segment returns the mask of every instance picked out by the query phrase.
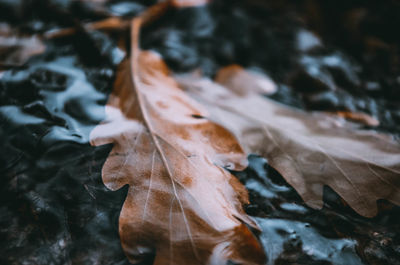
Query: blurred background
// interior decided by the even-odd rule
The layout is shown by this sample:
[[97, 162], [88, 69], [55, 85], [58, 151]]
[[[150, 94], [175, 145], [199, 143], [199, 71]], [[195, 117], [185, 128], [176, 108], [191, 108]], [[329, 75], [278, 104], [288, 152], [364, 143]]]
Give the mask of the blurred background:
[[[104, 106], [111, 91], [116, 67], [125, 55], [121, 48], [129, 42], [127, 27], [110, 30], [87, 30], [84, 25], [112, 17], [130, 19], [158, 1], [76, 0], [0, 0], [0, 239], [0, 264], [128, 264], [120, 245], [118, 234], [118, 217], [127, 189], [111, 192], [101, 183], [100, 170], [111, 147], [91, 147], [88, 142], [89, 131], [104, 118]], [[233, 63], [266, 74], [277, 84], [277, 91], [267, 97], [299, 109], [365, 114], [379, 121], [379, 125], [363, 122], [361, 127], [389, 133], [399, 138], [400, 132], [400, 0], [214, 0], [203, 6], [171, 10], [141, 31], [141, 48], [158, 51], [174, 72], [187, 72], [200, 69], [204, 75], [214, 77], [219, 68]], [[293, 189], [260, 157], [250, 156], [250, 167], [243, 172], [234, 172], [250, 191], [251, 202], [246, 211], [257, 219], [263, 229], [260, 238], [268, 256], [268, 264], [356, 264], [391, 265], [400, 264], [400, 210], [386, 202], [380, 202], [381, 213], [374, 219], [363, 219], [345, 205], [332, 190], [326, 189], [324, 210], [318, 211], [308, 208]], [[77, 32], [56, 38], [45, 38], [46, 34], [64, 28], [74, 28]], [[24, 60], [23, 52], [35, 55]], [[144, 263], [151, 264], [151, 257]]]

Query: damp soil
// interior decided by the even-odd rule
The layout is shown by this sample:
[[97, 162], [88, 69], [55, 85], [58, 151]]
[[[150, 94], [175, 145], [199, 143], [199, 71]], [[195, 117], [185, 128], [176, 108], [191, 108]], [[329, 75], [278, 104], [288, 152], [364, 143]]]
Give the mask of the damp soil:
[[[31, 58], [23, 67], [1, 67], [0, 89], [0, 264], [129, 264], [121, 248], [118, 233], [118, 217], [127, 192], [127, 186], [114, 192], [107, 189], [101, 182], [101, 168], [112, 146], [92, 147], [88, 142], [89, 133], [104, 117], [104, 106], [111, 91], [116, 67], [125, 54], [117, 47], [122, 33], [85, 32], [79, 25], [113, 15], [132, 17], [145, 9], [152, 1], [100, 1], [0, 1], [0, 23], [8, 25], [21, 34], [41, 34], [52, 29], [75, 26], [79, 29], [76, 34], [55, 40], [46, 41], [46, 53]], [[377, 118], [381, 123], [374, 129], [400, 137], [400, 35], [395, 32], [400, 25], [400, 2], [328, 0], [274, 1], [226, 1], [213, 1], [209, 6], [178, 10], [172, 10], [143, 30], [141, 47], [159, 52], [174, 71], [183, 72], [201, 69], [204, 74], [213, 77], [220, 67], [234, 63], [268, 74], [278, 85], [279, 89], [271, 98], [294, 107], [311, 110], [364, 112]], [[251, 204], [246, 207], [247, 213], [255, 218], [263, 230], [258, 235], [268, 257], [268, 264], [282, 264], [393, 265], [400, 264], [400, 208], [385, 201], [378, 201], [380, 212], [375, 218], [369, 219], [359, 216], [332, 190], [325, 188], [323, 210], [314, 210], [307, 207], [292, 187], [261, 157], [249, 155], [249, 168], [241, 172], [233, 172], [249, 189]], [[152, 264], [150, 258], [142, 264]]]

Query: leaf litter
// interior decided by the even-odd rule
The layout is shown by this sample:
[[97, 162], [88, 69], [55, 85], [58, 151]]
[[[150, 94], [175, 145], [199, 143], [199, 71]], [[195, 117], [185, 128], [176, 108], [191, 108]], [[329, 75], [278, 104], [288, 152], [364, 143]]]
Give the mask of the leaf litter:
[[360, 130], [355, 128], [354, 124], [338, 120], [333, 117], [319, 113], [307, 113], [284, 106], [262, 96], [257, 89], [257, 81], [244, 83], [235, 83], [236, 74], [230, 66], [220, 70], [216, 77], [216, 83], [207, 78], [195, 78], [188, 76], [179, 78], [179, 83], [192, 96], [208, 106], [210, 114], [209, 118], [227, 128], [234, 133], [248, 153], [254, 153], [266, 157], [270, 165], [279, 171], [282, 175], [297, 191], [309, 206], [319, 209], [323, 206], [323, 186], [327, 185], [334, 189], [358, 214], [371, 218], [377, 214], [377, 200], [386, 199], [395, 204], [400, 205], [400, 144], [388, 135], [380, 134], [373, 131]]
[[[288, 188], [284, 188], [284, 185], [279, 188], [277, 188], [275, 184], [270, 184], [273, 186], [268, 186], [263, 182], [266, 181], [274, 175], [269, 173], [262, 178], [263, 174], [258, 171], [256, 173], [251, 171], [251, 167], [250, 169], [246, 169], [248, 173], [243, 173], [247, 177], [241, 178], [242, 183], [246, 183], [246, 187], [250, 190], [250, 194], [253, 208], [247, 208], [247, 212], [253, 213], [250, 215], [259, 215], [265, 213], [272, 217], [274, 215], [279, 215], [280, 221], [289, 217], [284, 214], [289, 214], [290, 218], [298, 220], [302, 220], [302, 222], [305, 222], [304, 218], [310, 218], [313, 216], [320, 216], [317, 218], [322, 218], [324, 217], [327, 212], [327, 218], [329, 215], [329, 219], [333, 217], [333, 222], [327, 224], [321, 219], [319, 221], [311, 222], [314, 227], [321, 227], [322, 225], [324, 231], [330, 230], [331, 228], [338, 229], [342, 235], [345, 235], [347, 237], [354, 237], [359, 239], [362, 238], [367, 238], [367, 242], [361, 241], [358, 246], [353, 246], [358, 248], [357, 251], [362, 256], [363, 260], [367, 260], [371, 261], [377, 258], [372, 255], [375, 255], [373, 251], [378, 251], [375, 253], [379, 253], [379, 248], [384, 248], [382, 247], [378, 247], [374, 246], [372, 242], [376, 242], [376, 244], [383, 244], [388, 247], [385, 247], [385, 251], [391, 249], [391, 243], [387, 243], [387, 237], [385, 240], [385, 236], [392, 237], [386, 231], [385, 233], [386, 227], [382, 229], [383, 228], [381, 224], [386, 223], [386, 221], [381, 221], [377, 223], [374, 221], [372, 222], [376, 225], [373, 227], [371, 227], [369, 221], [364, 221], [360, 222], [358, 218], [351, 217], [347, 215], [345, 217], [350, 219], [344, 226], [343, 223], [344, 219], [338, 222], [343, 225], [338, 225], [337, 221], [339, 217], [342, 212], [340, 212], [340, 207], [335, 210], [329, 210], [326, 212], [327, 209], [325, 208], [321, 211], [316, 212], [309, 209], [305, 211], [304, 207], [302, 208], [300, 200], [295, 199], [296, 204], [290, 203], [282, 203], [279, 207], [274, 200], [281, 198], [283, 190], [291, 190]], [[319, 257], [317, 253], [312, 254], [308, 248], [316, 248], [309, 244], [304, 234], [299, 233], [299, 238], [304, 239], [299, 241], [293, 240], [293, 230], [296, 231], [303, 228], [294, 228], [297, 226], [288, 222], [283, 225], [278, 224], [278, 222], [275, 223], [275, 220], [271, 219], [270, 225], [267, 227], [274, 227], [270, 229], [266, 228], [262, 235], [263, 243], [267, 242], [271, 242], [279, 238], [283, 238], [287, 237], [282, 235], [283, 231], [287, 231], [290, 236], [289, 236], [288, 240], [294, 244], [287, 244], [290, 242], [285, 242], [279, 243], [282, 241], [276, 241], [278, 245], [281, 244], [284, 249], [282, 255], [285, 257], [283, 261], [280, 254], [272, 254], [269, 260], [272, 262], [275, 260], [276, 264], [285, 264], [285, 262], [296, 262], [302, 264], [309, 264], [304, 260], [304, 256], [297, 256], [302, 254], [302, 250], [308, 250], [303, 253], [310, 258], [312, 256], [314, 257], [307, 262], [313, 262], [310, 260]], [[65, 242], [59, 245], [64, 247], [67, 243], [68, 246], [73, 246], [73, 242], [77, 242], [76, 239], [80, 237], [83, 242], [88, 237], [82, 237], [82, 233], [79, 233], [79, 230], [76, 229], [78, 222], [73, 222], [69, 222], [69, 226], [76, 227], [69, 229], [69, 233], [76, 235], [71, 238], [59, 241], [61, 242]], [[47, 195], [42, 193], [39, 186], [28, 186], [28, 188], [34, 191], [36, 195], [32, 196], [37, 202], [43, 202], [42, 198], [46, 198]], [[20, 255], [14, 257], [17, 259], [22, 260], [24, 259], [22, 258], [27, 256], [31, 248], [33, 250], [35, 246], [37, 246], [39, 242], [35, 242], [30, 241], [30, 246], [26, 248], [24, 252], [19, 251]], [[3, 78], [2, 83], [8, 85], [10, 92], [14, 81], [17, 76], [10, 78], [10, 73], [6, 72]], [[353, 264], [349, 261], [343, 261], [342, 259], [334, 257], [334, 259], [327, 257], [319, 256], [324, 260], [328, 260], [334, 264]], [[87, 260], [93, 260], [98, 258], [102, 259], [105, 257], [103, 253], [99, 256], [97, 252], [92, 251], [85, 254]], [[77, 252], [75, 247], [75, 251], [67, 251], [70, 258], [77, 262], [84, 262], [82, 258], [77, 256], [79, 252]], [[80, 216], [76, 217], [72, 212], [69, 216], [66, 212], [65, 218], [70, 218], [70, 220], [80, 220], [79, 222], [84, 223], [86, 222], [87, 218], [83, 216], [83, 220]], [[48, 215], [45, 215], [50, 217], [53, 215], [49, 215], [51, 208], [46, 207], [46, 209], [43, 208], [42, 205], [47, 205], [42, 203], [36, 203], [36, 209], [43, 209], [41, 210]], [[74, 194], [73, 190], [79, 190], [79, 183], [77, 183], [76, 187], [70, 190], [66, 189], [63, 190], [64, 195], [67, 199], [70, 193]], [[355, 233], [344, 230], [341, 229], [348, 226], [351, 227], [351, 225], [357, 225], [356, 230], [357, 232]], [[80, 174], [78, 168], [83, 169], [85, 165], [78, 164], [76, 172], [76, 176], [82, 177], [82, 170]], [[62, 260], [62, 256], [58, 255], [57, 254], [58, 249], [54, 249], [54, 253], [53, 254], [55, 258], [53, 261], [57, 260]], [[46, 240], [50, 240], [49, 243], [54, 240], [48, 235], [51, 235], [51, 232], [43, 230], [46, 236]], [[25, 108], [23, 112], [28, 111], [30, 112], [37, 109], [38, 108], [30, 106]], [[45, 108], [52, 109], [54, 104], [48, 104], [52, 101], [47, 101], [43, 105], [47, 107]], [[13, 244], [12, 238], [9, 240], [10, 244], [5, 248], [1, 248], [7, 251]], [[258, 193], [253, 189], [255, 188], [264, 194], [261, 197], [257, 199]], [[44, 221], [45, 219], [42, 218], [42, 215], [36, 215], [39, 223]], [[15, 98], [18, 100], [23, 100], [20, 102], [27, 102], [28, 99], [18, 98], [18, 96], [16, 93]], [[42, 253], [36, 257], [43, 260], [47, 256]], [[254, 162], [254, 159], [251, 159], [250, 166], [256, 165], [260, 162]], [[24, 183], [24, 177], [19, 176], [19, 183]], [[20, 233], [22, 237], [22, 235], [32, 233], [29, 231], [23, 231]], [[273, 195], [269, 194], [268, 192], [273, 193], [275, 192], [275, 188], [279, 192], [280, 196], [279, 194]], [[46, 170], [39, 174], [44, 176], [49, 175]], [[52, 182], [53, 187], [59, 189], [57, 185], [58, 182]], [[288, 202], [292, 202], [291, 198], [291, 196], [287, 197], [282, 201], [288, 200]], [[106, 253], [118, 253], [114, 247], [114, 252], [110, 250], [112, 252], [108, 252], [105, 250], [102, 252]], [[19, 185], [19, 190], [22, 192], [26, 187]], [[79, 204], [77, 204], [73, 207], [78, 209], [83, 207]], [[103, 232], [97, 234], [99, 239], [100, 239], [106, 235], [101, 235]], [[274, 251], [270, 249], [266, 249], [267, 253], [274, 253]], [[28, 176], [32, 176], [32, 172], [24, 172]], [[200, 118], [204, 116], [195, 114], [194, 117]], [[324, 195], [324, 202], [329, 204], [329, 198], [327, 201]], [[345, 252], [339, 249], [334, 252], [336, 253]], [[59, 182], [64, 185], [67, 184], [66, 187], [68, 187], [68, 182]], [[48, 164], [54, 168], [54, 161]], [[390, 218], [390, 214], [389, 216], [382, 216], [378, 218]], [[92, 197], [86, 198], [86, 200], [90, 201], [94, 198]], [[30, 137], [28, 134], [24, 134], [26, 139]], [[64, 160], [67, 164], [73, 160]], [[59, 86], [53, 91], [61, 90]], [[318, 231], [319, 234], [323, 234], [327, 232]], [[261, 164], [267, 167], [264, 160]], [[64, 143], [65, 146], [71, 146], [71, 144]], [[57, 199], [53, 198], [52, 203], [57, 201]], [[109, 203], [104, 200], [103, 200], [106, 206]], [[34, 116], [37, 115], [37, 112], [32, 112]], [[54, 169], [48, 171], [49, 173], [54, 172]], [[73, 153], [70, 149], [68, 152], [72, 155]], [[396, 262], [392, 260], [391, 264], [396, 264]], [[270, 207], [275, 210], [266, 210]], [[45, 86], [51, 87], [53, 85], [49, 84]], [[71, 109], [67, 108], [69, 109], [65, 109], [65, 112], [67, 112]], [[83, 196], [84, 191], [78, 196]], [[67, 166], [66, 170], [69, 172], [70, 170]], [[256, 186], [250, 183], [258, 183]], [[97, 194], [96, 197], [100, 200], [101, 196], [100, 198]], [[18, 72], [22, 73], [25, 71], [21, 70]], [[274, 236], [274, 232], [277, 232], [278, 234]], [[59, 174], [57, 174], [58, 178], [56, 179], [60, 179]], [[6, 134], [4, 139], [8, 139]], [[60, 149], [60, 153], [65, 149]], [[270, 202], [270, 198], [275, 198]], [[273, 206], [269, 205], [269, 203], [273, 203]], [[332, 234], [327, 236], [332, 238]], [[300, 246], [302, 241], [304, 246]], [[34, 236], [39, 240], [40, 237]], [[12, 103], [12, 97], [9, 97]], [[49, 155], [47, 159], [51, 160]], [[85, 183], [84, 187], [93, 187], [91, 186], [85, 186]], [[340, 244], [337, 244], [337, 247], [340, 247]], [[108, 212], [103, 209], [104, 213]], [[11, 121], [7, 121], [7, 125]], [[64, 175], [61, 179], [65, 179]], [[97, 188], [101, 189], [101, 185]], [[32, 194], [31, 190], [28, 194]], [[259, 210], [255, 210], [258, 206]], [[306, 211], [307, 215], [303, 215]], [[15, 143], [11, 142], [12, 146]], [[258, 181], [263, 178], [263, 181]], [[263, 220], [266, 217], [261, 217]], [[388, 225], [387, 229], [391, 228]], [[83, 99], [86, 97], [82, 95]], [[18, 121], [22, 124], [24, 122]], [[262, 220], [258, 222], [263, 223]], [[281, 251], [276, 250], [277, 253]], [[111, 257], [109, 255], [106, 259]], [[38, 163], [41, 164], [43, 167], [43, 163]], [[84, 248], [87, 249], [88, 245]], [[69, 86], [71, 84], [65, 84]], [[59, 92], [55, 92], [56, 95]], [[55, 115], [59, 115], [56, 112]], [[53, 153], [57, 155], [57, 152]], [[263, 197], [265, 199], [259, 199]], [[67, 207], [64, 203], [64, 207]], [[24, 219], [29, 222], [28, 219]], [[263, 224], [261, 227], [265, 227]], [[19, 242], [25, 242], [24, 240]], [[325, 249], [320, 251], [326, 251]], [[9, 255], [3, 255], [5, 257]], [[110, 259], [114, 261], [116, 259]], [[61, 104], [61, 109], [63, 108]], [[352, 124], [348, 126], [353, 126]], [[71, 129], [66, 129], [67, 131]], [[80, 160], [78, 158], [77, 162]], [[101, 215], [96, 215], [99, 217]], [[29, 227], [34, 227], [33, 225]], [[96, 229], [92, 231], [97, 231]], [[9, 251], [5, 253], [10, 253]], [[359, 263], [354, 263], [355, 265]], [[380, 264], [379, 262], [375, 264]], [[321, 238], [321, 235], [318, 236]], [[50, 74], [52, 76], [51, 71]], [[64, 168], [64, 164], [62, 167]], [[111, 203], [111, 199], [109, 202]], [[55, 224], [58, 222], [54, 222]], [[392, 231], [396, 231], [395, 229]], [[297, 213], [294, 215], [292, 214]], [[269, 239], [267, 238], [272, 237]], [[12, 255], [8, 256], [11, 257]], [[326, 195], [326, 193], [323, 194]], [[49, 220], [55, 220], [54, 219]], [[12, 231], [12, 229], [9, 230]], [[240, 173], [239, 176], [240, 178]], [[9, 194], [11, 193], [6, 193]], [[76, 196], [78, 195], [73, 195]], [[100, 219], [103, 220], [105, 219]], [[17, 222], [20, 223], [22, 222]], [[93, 230], [93, 225], [92, 228]], [[34, 231], [36, 230], [31, 230]], [[104, 254], [107, 255], [109, 254]], [[395, 254], [390, 254], [393, 255]]]

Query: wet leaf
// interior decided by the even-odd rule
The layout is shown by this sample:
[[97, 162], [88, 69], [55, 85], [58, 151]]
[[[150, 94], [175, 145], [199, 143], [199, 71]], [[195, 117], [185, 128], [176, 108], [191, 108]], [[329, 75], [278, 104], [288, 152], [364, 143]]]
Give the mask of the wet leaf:
[[225, 87], [210, 80], [190, 77], [180, 77], [179, 82], [193, 97], [208, 105], [212, 120], [216, 121], [233, 132], [238, 138], [248, 153], [256, 153], [267, 158], [270, 165], [277, 169], [282, 175], [297, 191], [308, 205], [314, 208], [321, 208], [323, 204], [322, 198], [324, 185], [330, 186], [358, 213], [367, 217], [371, 217], [377, 214], [377, 199], [385, 199], [396, 204], [400, 204], [400, 145], [388, 136], [369, 131], [357, 130], [353, 124], [318, 113], [307, 113], [287, 107], [261, 96], [254, 91], [252, 83], [242, 87], [242, 91], [238, 94], [237, 87], [232, 88], [231, 82], [224, 82]]
[[208, 115], [206, 110], [186, 95], [178, 87], [174, 79], [168, 76], [168, 69], [159, 56], [153, 52], [141, 51], [138, 47], [138, 34], [143, 16], [132, 21], [132, 55], [119, 66], [113, 91], [106, 106], [107, 120], [95, 128], [91, 134], [91, 143], [96, 146], [113, 143], [113, 148], [102, 170], [103, 183], [110, 189], [117, 190], [128, 183], [130, 189], [120, 215], [119, 228], [123, 248], [130, 261], [134, 263], [155, 255], [154, 264], [226, 264], [228, 260], [244, 264], [263, 264], [265, 258], [259, 243], [248, 227], [258, 228], [256, 224], [243, 212], [242, 205], [248, 202], [247, 193], [243, 185], [221, 166], [237, 169], [243, 168], [246, 157], [236, 140], [226, 129], [201, 117]]

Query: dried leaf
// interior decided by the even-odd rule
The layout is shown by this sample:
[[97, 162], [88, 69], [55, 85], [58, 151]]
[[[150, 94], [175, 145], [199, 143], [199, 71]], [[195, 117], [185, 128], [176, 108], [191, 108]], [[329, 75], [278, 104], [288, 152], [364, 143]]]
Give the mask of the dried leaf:
[[260, 245], [247, 226], [257, 228], [256, 224], [243, 211], [242, 204], [248, 203], [247, 193], [243, 185], [228, 172], [217, 165], [228, 166], [233, 169], [242, 169], [246, 157], [236, 140], [226, 129], [203, 118], [207, 114], [205, 109], [192, 100], [179, 89], [174, 79], [168, 76], [168, 69], [159, 56], [151, 52], [141, 51], [138, 47], [138, 34], [142, 17], [134, 20], [132, 24], [132, 57], [120, 65], [114, 87], [106, 107], [107, 120], [95, 128], [91, 134], [91, 143], [96, 146], [113, 143], [113, 148], [103, 168], [102, 174], [104, 184], [114, 191], [128, 183], [129, 191], [120, 216], [119, 229], [123, 248], [130, 261], [137, 262], [151, 252], [155, 251], [155, 265], [173, 264], [225, 264], [229, 260], [243, 264], [264, 264], [265, 258]]
[[[238, 94], [251, 92], [256, 93], [267, 95], [273, 95], [277, 90], [277, 86], [269, 77], [257, 72], [246, 70], [242, 67], [234, 64], [223, 68], [219, 70], [215, 78], [215, 82], [222, 84], [226, 87]], [[327, 114], [332, 115], [336, 115], [339, 117], [362, 124], [369, 126], [379, 126], [379, 121], [375, 118], [365, 113], [358, 112], [344, 111], [337, 111], [335, 112], [327, 112]], [[242, 88], [246, 88], [245, 90]]]
[[227, 87], [222, 86], [209, 80], [190, 77], [181, 77], [178, 81], [190, 94], [201, 102], [208, 105], [212, 120], [216, 121], [233, 132], [237, 137], [248, 153], [255, 153], [266, 157], [271, 165], [279, 171], [282, 175], [297, 191], [308, 205], [314, 208], [321, 208], [323, 204], [322, 198], [324, 185], [330, 186], [358, 213], [367, 217], [371, 217], [377, 214], [377, 199], [385, 199], [396, 204], [400, 204], [400, 145], [388, 136], [366, 131], [356, 130], [346, 121], [339, 122], [328, 115], [313, 113], [307, 113], [284, 106], [259, 95], [251, 88], [253, 84], [246, 84], [238, 94], [237, 87], [231, 88], [231, 82], [224, 82]]

